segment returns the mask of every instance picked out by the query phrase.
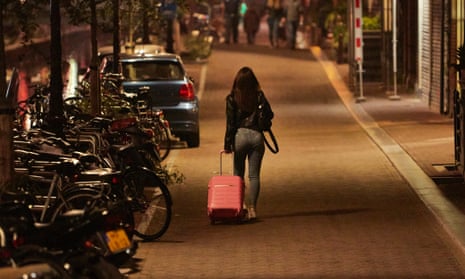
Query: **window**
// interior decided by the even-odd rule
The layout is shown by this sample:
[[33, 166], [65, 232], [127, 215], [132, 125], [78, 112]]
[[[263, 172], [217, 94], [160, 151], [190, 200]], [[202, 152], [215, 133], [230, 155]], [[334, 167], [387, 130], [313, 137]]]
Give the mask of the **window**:
[[129, 62], [123, 62], [123, 74], [127, 81], [138, 81], [161, 80], [179, 80], [183, 78], [182, 71], [180, 67], [177, 63], [162, 61], [133, 61]]

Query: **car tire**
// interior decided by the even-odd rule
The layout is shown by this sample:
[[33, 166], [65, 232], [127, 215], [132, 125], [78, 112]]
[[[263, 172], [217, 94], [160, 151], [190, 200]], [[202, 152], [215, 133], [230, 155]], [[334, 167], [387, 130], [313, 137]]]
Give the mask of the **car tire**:
[[192, 148], [199, 147], [200, 143], [200, 137], [198, 131], [197, 133], [193, 133], [186, 136], [186, 141], [189, 148]]

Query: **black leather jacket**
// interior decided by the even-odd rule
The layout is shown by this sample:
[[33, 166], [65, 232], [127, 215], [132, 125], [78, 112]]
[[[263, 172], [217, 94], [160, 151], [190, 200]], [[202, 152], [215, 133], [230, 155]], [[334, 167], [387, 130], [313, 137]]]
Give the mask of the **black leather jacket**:
[[[226, 129], [224, 141], [224, 149], [230, 151], [234, 151], [234, 139], [238, 128], [247, 128], [262, 132], [258, 127], [257, 122], [247, 121], [247, 117], [248, 117], [253, 113], [241, 111], [238, 107], [236, 103], [232, 94], [229, 94], [226, 99]], [[268, 102], [264, 94], [260, 90], [258, 97], [258, 106], [263, 106], [263, 111], [269, 119], [273, 118], [273, 113], [271, 107]]]

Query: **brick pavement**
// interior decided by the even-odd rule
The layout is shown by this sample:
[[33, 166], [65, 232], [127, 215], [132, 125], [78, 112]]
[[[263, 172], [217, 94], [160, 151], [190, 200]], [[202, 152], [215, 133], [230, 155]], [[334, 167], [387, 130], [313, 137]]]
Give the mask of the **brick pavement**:
[[[141, 260], [142, 271], [134, 274], [130, 278], [302, 278], [463, 278], [463, 250], [459, 234], [454, 234], [454, 229], [446, 229], [449, 235], [437, 237], [441, 230], [436, 224], [437, 220], [441, 221], [442, 213], [428, 214], [427, 210], [434, 210], [436, 205], [423, 207], [412, 191], [396, 178], [399, 174], [391, 170], [396, 158], [385, 162], [382, 156], [364, 157], [366, 161], [352, 161], [350, 157], [358, 153], [352, 150], [337, 155], [324, 150], [321, 158], [317, 155], [318, 149], [313, 150], [313, 160], [300, 168], [311, 168], [311, 174], [279, 171], [283, 166], [293, 164], [294, 156], [288, 162], [281, 154], [280, 164], [265, 166], [270, 173], [281, 173], [286, 185], [272, 185], [272, 181], [264, 177], [264, 182], [270, 189], [261, 197], [270, 204], [263, 206], [260, 212], [261, 222], [243, 226], [209, 226], [205, 217], [204, 192], [199, 190], [216, 164], [207, 160], [200, 170], [194, 166], [198, 156], [206, 156], [205, 152], [212, 143], [212, 131], [204, 129], [204, 136], [209, 142], [202, 142], [203, 150], [183, 150], [181, 155], [184, 161], [179, 167], [190, 174], [189, 185], [175, 186], [173, 193], [178, 206], [172, 227], [166, 237], [157, 243], [143, 243], [137, 255]], [[360, 121], [372, 119], [390, 141], [386, 153], [397, 143], [428, 176], [455, 175], [430, 166], [437, 163], [450, 163], [453, 158], [451, 135], [451, 119], [432, 112], [414, 96], [401, 94], [401, 101], [388, 101], [379, 88], [366, 90], [367, 101], [351, 109], [365, 115]], [[342, 153], [350, 144], [330, 134], [327, 126], [320, 140], [318, 133], [314, 133], [307, 149], [296, 141], [292, 145], [301, 152], [306, 152], [313, 144], [324, 141], [328, 143], [336, 141]], [[360, 172], [359, 177], [351, 177], [354, 181], [344, 181], [344, 167], [335, 173], [335, 161]], [[393, 178], [392, 185], [378, 185], [372, 181], [384, 182], [379, 176]], [[306, 188], [300, 181], [310, 181], [311, 188]], [[463, 219], [459, 212], [454, 211], [454, 218]], [[305, 123], [315, 129], [318, 119], [313, 123]], [[312, 196], [310, 204], [302, 194]], [[451, 205], [445, 199], [445, 208], [449, 210]], [[207, 123], [214, 126], [219, 124], [212, 120]], [[373, 172], [365, 168], [370, 165], [375, 168]], [[283, 196], [294, 203], [284, 203]], [[377, 143], [381, 148], [389, 141]], [[438, 193], [426, 188], [425, 193]], [[443, 228], [451, 224], [440, 222]], [[280, 138], [283, 144], [286, 140], [282, 134]], [[448, 191], [443, 191], [442, 196], [447, 196]], [[458, 193], [448, 193], [457, 198]], [[204, 107], [213, 108], [207, 102]], [[394, 208], [391, 199], [396, 199]]]
[[[352, 104], [348, 106], [360, 106], [363, 115], [365, 112], [368, 117], [368, 122], [373, 121], [377, 127], [399, 147], [399, 152], [405, 152], [404, 160], [411, 160], [412, 167], [400, 162], [396, 163], [395, 155], [391, 156], [389, 151], [385, 153], [409, 182], [411, 187], [430, 210], [447, 232], [455, 244], [458, 253], [464, 256], [465, 248], [465, 185], [463, 176], [457, 168], [454, 150], [454, 120], [452, 114], [442, 115], [430, 109], [427, 104], [418, 94], [400, 89], [397, 93], [400, 99], [389, 99], [393, 92], [387, 92], [380, 84], [372, 83], [366, 83], [363, 89], [366, 100], [357, 105], [355, 99], [359, 96], [356, 88], [349, 98]], [[347, 84], [348, 78], [348, 64], [339, 65], [332, 62], [333, 69], [338, 72], [340, 81]], [[324, 54], [319, 59], [327, 60]], [[381, 139], [377, 143], [382, 147]], [[415, 167], [415, 171], [410, 170]]]
[[[202, 102], [204, 121], [201, 148], [176, 151], [178, 167], [188, 174], [189, 180], [185, 185], [174, 186], [172, 193], [176, 204], [174, 219], [168, 233], [157, 243], [142, 243], [136, 256], [141, 260], [141, 271], [129, 276], [135, 279], [162, 278], [392, 278], [464, 278], [461, 264], [463, 252], [453, 240], [452, 234], [445, 234], [428, 210], [416, 196], [378, 147], [370, 142], [343, 108], [325, 87], [315, 91], [312, 109], [298, 112], [307, 114], [305, 125], [310, 128], [299, 131], [293, 130], [285, 132], [279, 121], [275, 123], [283, 149], [279, 157], [267, 157], [263, 182], [267, 190], [262, 193], [259, 222], [242, 226], [210, 226], [206, 218], [205, 209], [206, 180], [217, 167], [215, 149], [221, 141], [217, 139], [218, 130], [213, 128], [223, 124], [220, 118], [224, 111], [215, 109], [223, 99], [224, 84], [219, 93], [216, 87], [224, 82], [218, 76], [209, 84], [207, 97]], [[208, 73], [220, 72], [228, 76], [226, 59], [238, 57], [263, 63], [259, 56], [229, 55], [227, 50], [221, 49], [223, 57], [209, 64]], [[299, 98], [299, 94], [282, 96], [277, 112], [283, 117], [290, 113], [292, 122], [296, 117], [291, 111], [296, 109], [296, 103], [287, 104], [291, 98]], [[312, 160], [301, 160], [296, 164], [296, 155], [310, 152]], [[364, 107], [375, 104], [367, 94], [367, 103], [357, 106], [357, 112], [365, 111]], [[317, 62], [292, 60], [297, 67]], [[310, 71], [314, 76], [322, 75], [320, 68], [315, 67]], [[288, 85], [276, 82], [278, 92], [285, 90]], [[204, 157], [201, 169], [196, 166], [199, 156]], [[277, 173], [285, 184], [278, 183], [272, 174]], [[329, 118], [321, 124], [321, 113]], [[336, 132], [341, 129], [347, 133], [342, 137]], [[352, 140], [358, 140], [360, 145], [354, 145]], [[328, 107], [320, 104], [335, 104]], [[273, 97], [273, 92], [267, 91]]]

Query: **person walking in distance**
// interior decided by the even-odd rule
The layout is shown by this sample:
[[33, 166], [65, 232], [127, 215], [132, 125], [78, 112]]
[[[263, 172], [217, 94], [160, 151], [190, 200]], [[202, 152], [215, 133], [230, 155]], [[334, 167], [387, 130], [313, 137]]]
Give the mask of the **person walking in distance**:
[[224, 9], [225, 31], [225, 43], [228, 44], [231, 42], [231, 36], [234, 43], [238, 43], [239, 24], [240, 14], [239, 15], [240, 9], [240, 0], [224, 0], [223, 5], [224, 3]]
[[281, 0], [267, 0], [266, 9], [268, 15], [267, 24], [268, 22], [269, 32], [269, 42], [270, 40], [271, 47], [278, 47], [278, 30], [279, 24], [281, 20], [283, 17], [283, 9], [282, 5]]
[[295, 49], [296, 41], [296, 35], [301, 13], [301, 5], [300, 0], [287, 0], [287, 4], [285, 9], [286, 11], [285, 15], [286, 13], [287, 41], [288, 47], [291, 49]]
[[234, 152], [234, 175], [238, 175], [244, 179], [245, 172], [246, 160], [248, 161], [248, 171], [249, 185], [245, 201], [248, 211], [248, 219], [256, 219], [256, 208], [260, 190], [260, 173], [262, 161], [265, 152], [264, 137], [263, 133], [258, 122], [258, 114], [257, 109], [260, 108], [266, 118], [271, 120], [274, 115], [270, 105], [267, 100], [253, 71], [248, 67], [242, 67], [236, 74], [230, 94], [226, 98], [226, 129], [224, 141], [224, 152], [229, 153]]
[[247, 43], [250, 44], [254, 44], [256, 35], [259, 29], [260, 21], [260, 17], [255, 7], [253, 6], [252, 6], [247, 9], [243, 19], [244, 29], [246, 33], [247, 37]]
[[162, 3], [161, 9], [163, 18], [166, 24], [166, 51], [170, 53], [174, 53], [174, 41], [173, 32], [174, 22], [177, 16], [177, 6], [176, 1], [172, 0], [164, 0], [160, 3]]

